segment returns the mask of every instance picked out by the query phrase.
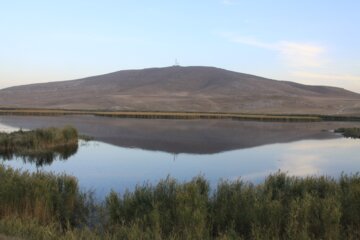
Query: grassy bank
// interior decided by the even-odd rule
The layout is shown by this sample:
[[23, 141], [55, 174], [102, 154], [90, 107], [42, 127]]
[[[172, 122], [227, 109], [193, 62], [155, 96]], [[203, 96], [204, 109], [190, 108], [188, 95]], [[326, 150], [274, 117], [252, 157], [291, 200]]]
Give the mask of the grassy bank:
[[31, 108], [0, 108], [0, 115], [13, 115], [34, 116], [44, 116], [73, 115], [80, 115], [84, 114], [87, 115], [96, 112], [94, 109], [94, 111], [90, 110], [76, 110], [56, 109], [51, 109]]
[[220, 181], [216, 189], [211, 189], [207, 180], [203, 177], [197, 177], [188, 182], [181, 183], [171, 178], [165, 179], [154, 185], [144, 184], [122, 195], [113, 192], [108, 195], [104, 203], [94, 204], [89, 196], [80, 192], [75, 178], [64, 175], [22, 172], [0, 166], [0, 233], [30, 239], [360, 239], [360, 175], [343, 176], [336, 180], [328, 177], [316, 177], [298, 178], [279, 173], [267, 177], [264, 183], [256, 185], [241, 181]]
[[73, 115], [91, 115], [107, 117], [130, 118], [157, 119], [228, 119], [237, 120], [260, 121], [284, 121], [288, 122], [297, 121], [304, 121], [308, 122], [315, 121], [320, 121], [322, 120], [321, 116], [307, 115], [292, 115], [270, 114], [257, 114], [235, 113], [211, 112], [175, 112], [145, 111], [112, 111], [90, 110], [72, 110], [50, 109], [0, 109], [0, 115], [9, 115], [32, 116], [50, 116]]
[[344, 137], [351, 138], [360, 138], [360, 128], [340, 128], [335, 130], [336, 133], [341, 133]]
[[236, 120], [259, 121], [269, 121], [292, 122], [300, 122], [298, 121], [306, 122], [321, 121], [320, 117], [310, 116], [301, 116], [279, 115], [253, 114], [224, 113], [200, 113], [162, 112], [101, 112], [99, 113], [94, 113], [94, 115], [99, 116], [109, 117], [128, 118], [133, 118], [156, 119], [227, 119]]
[[228, 119], [237, 120], [260, 121], [275, 121], [296, 122], [303, 121], [301, 122], [322, 121], [360, 121], [360, 117], [354, 116], [328, 115], [304, 114], [264, 114], [260, 113], [256, 114], [250, 113], [211, 112], [185, 112], [187, 111], [180, 112], [170, 111], [166, 112], [158, 111], [114, 111], [92, 110], [83, 110], [79, 109], [77, 110], [55, 109], [33, 109], [11, 108], [0, 108], [0, 115], [9, 115], [32, 116], [50, 116], [73, 115], [89, 115], [109, 117], [128, 118], [158, 119]]
[[6, 160], [18, 157], [30, 162], [36, 162], [37, 165], [41, 165], [47, 163], [51, 163], [56, 158], [65, 159], [77, 152], [78, 146], [78, 133], [75, 128], [68, 126], [63, 128], [56, 128], [38, 129], [30, 131], [24, 131], [20, 130], [12, 133], [0, 133], [0, 157]]

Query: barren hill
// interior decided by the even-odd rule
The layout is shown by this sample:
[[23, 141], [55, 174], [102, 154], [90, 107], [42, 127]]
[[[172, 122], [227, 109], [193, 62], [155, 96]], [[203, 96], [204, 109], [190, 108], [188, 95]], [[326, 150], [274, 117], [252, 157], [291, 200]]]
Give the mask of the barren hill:
[[212, 67], [186, 67], [174, 66], [173, 67], [142, 69], [144, 70], [126, 70], [77, 80], [36, 84], [7, 88], [0, 91], [0, 107], [25, 107], [79, 109], [135, 110], [156, 111], [198, 111], [207, 112], [216, 111], [220, 112], [293, 113], [346, 114], [360, 115], [360, 94], [334, 87], [304, 85], [286, 81], [278, 81]]

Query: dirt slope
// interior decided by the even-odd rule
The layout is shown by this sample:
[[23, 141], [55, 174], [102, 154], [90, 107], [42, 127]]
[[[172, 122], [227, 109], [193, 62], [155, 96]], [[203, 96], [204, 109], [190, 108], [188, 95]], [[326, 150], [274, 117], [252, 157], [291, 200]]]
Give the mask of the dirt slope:
[[0, 107], [30, 107], [53, 108], [82, 109], [133, 110], [168, 111], [203, 111], [275, 113], [308, 113], [331, 114], [347, 114], [360, 115], [360, 95], [340, 88], [324, 86], [311, 86], [299, 84], [293, 82], [272, 80], [252, 75], [244, 74], [211, 67], [184, 67], [174, 66], [173, 67], [142, 69], [144, 70], [126, 70], [77, 80], [28, 85], [9, 88], [0, 90]]

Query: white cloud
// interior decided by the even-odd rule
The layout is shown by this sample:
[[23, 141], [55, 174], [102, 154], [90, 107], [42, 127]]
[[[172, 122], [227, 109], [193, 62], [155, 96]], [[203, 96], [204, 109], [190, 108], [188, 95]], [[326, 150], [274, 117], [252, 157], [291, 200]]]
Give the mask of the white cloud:
[[227, 5], [233, 5], [237, 4], [237, 1], [235, 0], [222, 0], [221, 3]]
[[346, 151], [346, 149], [349, 149], [357, 147], [360, 144], [356, 141], [348, 141], [348, 139], [342, 137], [338, 137], [341, 139], [337, 139], [324, 141], [315, 140], [311, 141], [309, 140], [301, 141], [294, 145], [289, 147], [288, 150], [293, 151], [297, 151], [296, 155], [297, 154], [300, 155], [306, 151], [320, 151], [324, 150], [324, 152], [329, 149], [336, 149], [334, 148], [340, 149]]
[[[270, 175], [271, 174], [277, 172], [278, 169], [268, 169], [268, 170], [256, 172], [254, 172], [247, 174], [242, 175], [240, 179], [243, 179], [247, 181], [253, 181], [257, 179], [263, 179]], [[236, 180], [240, 178], [238, 178], [233, 179]]]
[[230, 34], [221, 34], [225, 37], [232, 42], [237, 43], [243, 44], [255, 47], [262, 48], [270, 50], [277, 50], [277, 48], [276, 44], [272, 44], [263, 42], [256, 39], [257, 38], [241, 36], [237, 36]]
[[324, 74], [311, 72], [301, 71], [296, 71], [292, 73], [295, 76], [305, 78], [309, 78], [323, 80], [335, 80], [348, 81], [346, 80], [355, 81], [360, 81], [360, 76], [343, 74]]
[[325, 47], [316, 44], [297, 42], [285, 41], [281, 41], [273, 43], [264, 42], [252, 37], [237, 36], [232, 34], [223, 34], [226, 38], [233, 42], [243, 44], [276, 52], [279, 55], [286, 65], [297, 68], [312, 67], [321, 67], [325, 65], [328, 61], [324, 58], [323, 54], [326, 50]]
[[319, 173], [321, 168], [319, 165], [323, 164], [324, 160], [319, 156], [315, 155], [285, 155], [281, 161], [280, 162], [279, 168], [282, 171], [286, 172], [290, 175], [301, 176], [305, 176], [314, 175]]
[[328, 85], [342, 87], [354, 91], [360, 92], [360, 75], [344, 73], [340, 69], [339, 65], [328, 56], [329, 49], [323, 45], [306, 42], [286, 41], [266, 42], [253, 37], [248, 37], [231, 33], [224, 33], [220, 35], [228, 40], [228, 41], [262, 49], [275, 53], [281, 60], [282, 65], [285, 66], [287, 70], [282, 69], [280, 74], [275, 78], [286, 79], [291, 79], [303, 84], [318, 85]]
[[338, 86], [352, 91], [359, 92], [360, 92], [360, 76], [356, 75], [346, 74], [335, 74], [323, 73], [308, 71], [294, 71], [290, 73], [291, 78], [295, 79], [299, 82], [306, 84], [314, 85], [315, 82], [317, 86], [318, 85], [327, 85]]
[[327, 61], [322, 55], [325, 51], [324, 47], [312, 44], [303, 43], [289, 42], [286, 41], [279, 43], [277, 48], [287, 64], [297, 67], [321, 67], [325, 65]]

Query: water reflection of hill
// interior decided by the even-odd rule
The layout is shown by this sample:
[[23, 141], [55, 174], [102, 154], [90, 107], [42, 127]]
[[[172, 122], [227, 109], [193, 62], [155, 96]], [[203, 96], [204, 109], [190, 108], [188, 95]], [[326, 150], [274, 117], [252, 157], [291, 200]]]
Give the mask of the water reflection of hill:
[[125, 119], [101, 117], [89, 116], [58, 116], [54, 117], [46, 116], [0, 116], [0, 123], [15, 127], [20, 127], [30, 129], [42, 127], [73, 125], [83, 134], [93, 136], [97, 140], [123, 147], [130, 147], [175, 153], [186, 153], [209, 154], [232, 150], [248, 148], [275, 143], [282, 143], [308, 139], [327, 139], [339, 137], [337, 135], [323, 130], [330, 130], [340, 127], [359, 126], [360, 123], [344, 122], [322, 122], [300, 123], [248, 122], [242, 121], [220, 120], [181, 120], [137, 119]]

